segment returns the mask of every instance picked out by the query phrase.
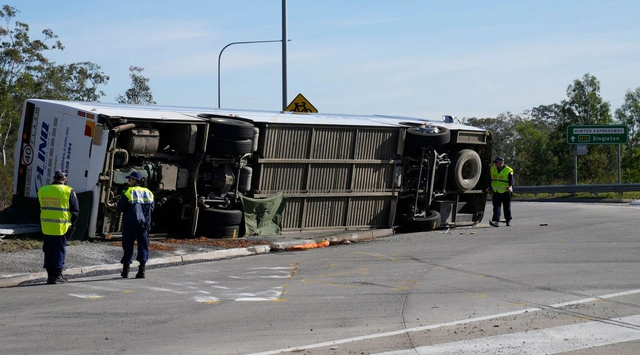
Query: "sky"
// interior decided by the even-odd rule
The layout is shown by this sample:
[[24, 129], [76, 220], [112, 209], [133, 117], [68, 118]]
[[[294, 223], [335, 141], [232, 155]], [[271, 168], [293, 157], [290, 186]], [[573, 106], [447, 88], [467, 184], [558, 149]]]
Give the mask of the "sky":
[[[416, 0], [104, 0], [12, 0], [3, 4], [14, 6], [19, 12], [14, 20], [29, 24], [31, 40], [42, 39], [42, 29], [52, 29], [66, 50], [47, 52], [47, 57], [59, 64], [89, 61], [99, 65], [110, 79], [108, 84], [99, 88], [106, 94], [100, 101], [113, 102], [131, 86], [129, 66], [142, 67], [157, 105], [235, 108], [279, 111], [300, 93], [321, 113], [375, 114], [438, 118], [444, 115], [485, 118], [508, 112], [517, 114], [538, 106], [558, 103], [567, 98], [567, 87], [588, 73], [599, 80], [602, 98], [611, 104], [612, 113], [623, 104], [625, 92], [640, 87], [640, 0], [469, 0], [447, 1]], [[286, 51], [283, 51], [283, 3], [286, 3]], [[282, 57], [286, 57], [286, 75], [283, 75]], [[227, 44], [257, 41], [277, 41], [263, 43]], [[285, 96], [282, 89], [285, 76], [287, 89]], [[218, 77], [220, 81], [220, 103], [218, 99]]]

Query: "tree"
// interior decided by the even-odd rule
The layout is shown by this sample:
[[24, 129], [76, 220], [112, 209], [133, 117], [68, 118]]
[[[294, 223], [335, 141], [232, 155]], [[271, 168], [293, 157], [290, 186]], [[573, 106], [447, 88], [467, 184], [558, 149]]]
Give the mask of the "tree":
[[7, 166], [7, 150], [10, 145], [19, 116], [21, 102], [15, 97], [19, 95], [20, 90], [15, 89], [21, 86], [19, 82], [23, 77], [25, 72], [30, 71], [34, 67], [50, 64], [41, 52], [52, 49], [64, 49], [58, 40], [50, 47], [45, 42], [57, 39], [51, 30], [43, 30], [44, 40], [31, 41], [28, 35], [29, 25], [16, 21], [15, 28], [11, 27], [10, 21], [17, 13], [16, 9], [5, 4], [0, 11], [0, 18], [5, 18], [5, 26], [0, 27], [0, 36], [2, 40], [0, 47], [0, 146], [2, 157], [2, 166]]
[[109, 77], [100, 71], [100, 66], [90, 62], [79, 62], [66, 65], [61, 65], [57, 66], [53, 65], [44, 68], [35, 79], [34, 86], [36, 92], [34, 97], [39, 97], [51, 99], [78, 101], [99, 101], [100, 97], [105, 95], [103, 91], [97, 89], [98, 86], [108, 83]]
[[12, 151], [16, 141], [22, 106], [26, 98], [35, 97], [45, 99], [54, 99], [88, 101], [96, 101], [105, 94], [96, 87], [108, 83], [109, 77], [102, 73], [99, 66], [90, 62], [83, 62], [64, 65], [57, 65], [45, 56], [46, 51], [61, 50], [65, 48], [51, 29], [42, 30], [43, 39], [31, 40], [29, 33], [29, 25], [18, 21], [12, 27], [12, 21], [19, 11], [15, 8], [5, 4], [0, 10], [0, 18], [4, 20], [4, 25], [0, 27], [0, 155], [1, 159], [0, 172], [1, 181], [0, 188], [0, 209], [8, 205], [7, 196], [11, 196], [12, 179], [5, 178], [13, 175]]
[[[566, 133], [568, 125], [608, 125], [613, 123], [610, 111], [610, 104], [604, 101], [600, 95], [600, 82], [593, 76], [587, 73], [580, 80], [576, 79], [567, 89], [567, 100], [562, 100], [560, 120], [556, 128], [557, 136], [565, 138], [561, 141], [566, 142]], [[617, 171], [614, 146], [602, 145], [590, 145], [588, 154], [578, 158], [578, 167], [579, 181], [586, 183], [611, 183], [616, 182], [616, 174], [611, 173]], [[567, 148], [556, 151], [560, 158], [559, 162], [561, 171], [565, 172], [564, 179], [569, 181], [574, 167], [573, 153], [570, 154]]]
[[[0, 148], [2, 152], [2, 166], [7, 165], [7, 151], [15, 141], [15, 130], [18, 124], [22, 105], [25, 99], [29, 97], [84, 101], [97, 101], [105, 93], [97, 90], [97, 86], [108, 83], [109, 77], [100, 72], [100, 67], [90, 62], [83, 62], [66, 65], [57, 65], [46, 58], [44, 52], [51, 50], [63, 50], [64, 46], [50, 29], [43, 30], [44, 40], [31, 40], [29, 36], [29, 26], [21, 22], [16, 22], [15, 27], [11, 27], [11, 22], [18, 12], [14, 7], [5, 5], [0, 12], [0, 18], [5, 18], [5, 26], [0, 27], [0, 36], [2, 40], [0, 47]], [[55, 41], [51, 46], [46, 43], [50, 41]]]
[[119, 94], [115, 101], [122, 104], [156, 104], [148, 84], [149, 79], [141, 75], [144, 68], [132, 66], [129, 69], [130, 73], [129, 75], [132, 81], [132, 86], [126, 91], [124, 96]]
[[582, 125], [607, 125], [612, 123], [610, 111], [610, 104], [602, 99], [600, 95], [600, 82], [593, 76], [586, 72], [581, 81], [577, 79], [566, 89], [568, 99], [562, 101], [562, 108], [564, 116], [564, 123]]
[[628, 90], [625, 95], [625, 99], [623, 105], [615, 111], [615, 116], [618, 121], [628, 127], [629, 133], [629, 137], [622, 159], [622, 164], [624, 167], [623, 174], [625, 181], [634, 182], [640, 181], [640, 95], [640, 86], [633, 91]]
[[[523, 118], [514, 127], [516, 139], [514, 143], [514, 149], [517, 153], [513, 162], [513, 166], [518, 168], [515, 172], [518, 179], [517, 183], [521, 185], [545, 185], [554, 184], [558, 181], [559, 173], [557, 170], [558, 162], [558, 158], [553, 149], [554, 142], [553, 135], [555, 124], [551, 118], [555, 116], [554, 111], [556, 107], [553, 105], [536, 107], [530, 112], [523, 112]], [[541, 173], [542, 169], [545, 173]]]
[[496, 118], [485, 118], [481, 119], [475, 118], [464, 118], [463, 122], [472, 126], [483, 127], [492, 133], [492, 153], [494, 156], [498, 155], [502, 156], [509, 162], [513, 161], [516, 154], [514, 147], [514, 141], [518, 138], [514, 136], [514, 128], [517, 123], [522, 120], [521, 116], [508, 112], [499, 114]]
[[615, 116], [618, 121], [628, 127], [629, 131], [629, 135], [628, 146], [635, 148], [640, 146], [640, 86], [633, 91], [629, 90], [628, 89], [625, 95], [625, 99], [623, 105], [615, 111]]

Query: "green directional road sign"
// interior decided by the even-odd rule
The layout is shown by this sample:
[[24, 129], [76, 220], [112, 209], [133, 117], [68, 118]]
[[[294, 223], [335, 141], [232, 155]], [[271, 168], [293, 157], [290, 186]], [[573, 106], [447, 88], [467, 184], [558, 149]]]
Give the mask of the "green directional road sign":
[[628, 137], [628, 127], [624, 125], [571, 125], [567, 127], [567, 144], [622, 144], [627, 143]]

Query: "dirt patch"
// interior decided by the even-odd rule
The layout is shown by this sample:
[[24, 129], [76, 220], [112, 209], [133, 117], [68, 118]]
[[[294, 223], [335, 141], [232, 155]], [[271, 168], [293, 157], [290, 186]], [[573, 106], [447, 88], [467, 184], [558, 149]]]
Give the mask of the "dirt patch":
[[218, 247], [226, 249], [235, 248], [244, 248], [256, 245], [267, 245], [271, 244], [268, 241], [260, 240], [232, 239], [233, 238], [225, 239], [213, 239], [202, 237], [194, 239], [176, 239], [168, 238], [162, 241], [163, 243], [174, 244], [187, 244], [204, 246], [213, 247]]
[[42, 248], [42, 241], [27, 239], [28, 240], [10, 239], [0, 239], [0, 252], [4, 253], [11, 252], [15, 252], [23, 250], [40, 249]]
[[[189, 245], [221, 249], [244, 248], [256, 245], [269, 245], [269, 241], [257, 240], [233, 239], [213, 239], [202, 237], [198, 238], [192, 239], [183, 239], [167, 238], [159, 241], [153, 240], [150, 242], [149, 251], [172, 251], [176, 250], [176, 246], [185, 245]], [[121, 242], [110, 242], [109, 245], [121, 246]]]
[[[256, 245], [269, 245], [269, 241], [259, 240], [233, 239], [213, 239], [201, 237], [192, 239], [184, 239], [166, 238], [162, 240], [151, 240], [149, 250], [152, 251], [174, 251], [182, 245], [201, 246], [201, 247], [219, 249], [245, 248]], [[0, 240], [0, 253], [7, 253], [37, 249], [42, 249], [42, 241], [38, 239], [5, 238]], [[104, 242], [109, 245], [121, 247], [121, 241], [115, 242]], [[68, 243], [68, 245], [77, 244], [81, 242], [73, 241]]]

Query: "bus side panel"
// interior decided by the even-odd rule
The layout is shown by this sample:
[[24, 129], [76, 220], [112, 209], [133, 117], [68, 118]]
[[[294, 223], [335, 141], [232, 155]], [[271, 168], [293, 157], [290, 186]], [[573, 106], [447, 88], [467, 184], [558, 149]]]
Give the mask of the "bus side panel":
[[397, 151], [402, 128], [393, 127], [301, 125], [302, 124], [271, 124], [260, 127], [260, 142], [257, 154], [260, 158], [254, 167], [253, 186], [257, 197], [264, 197], [283, 191], [287, 199], [283, 217], [283, 229], [288, 230], [380, 228], [393, 226], [394, 202], [397, 198], [393, 183], [395, 165], [398, 158]]

